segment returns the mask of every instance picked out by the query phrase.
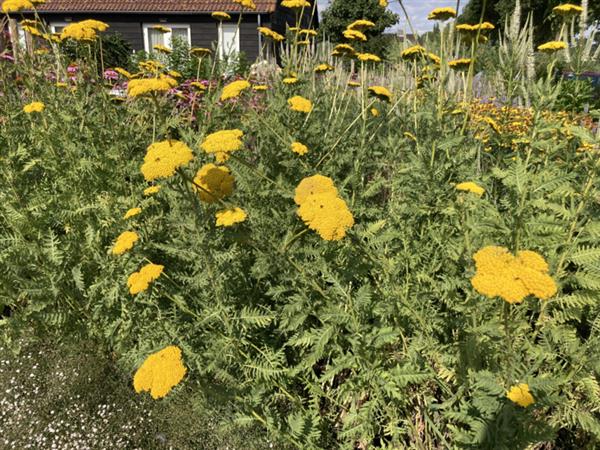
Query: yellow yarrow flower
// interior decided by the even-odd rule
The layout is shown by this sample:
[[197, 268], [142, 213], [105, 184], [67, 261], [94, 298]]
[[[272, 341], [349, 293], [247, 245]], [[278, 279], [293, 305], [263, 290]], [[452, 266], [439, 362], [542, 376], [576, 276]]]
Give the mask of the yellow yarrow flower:
[[243, 91], [250, 88], [251, 86], [250, 82], [243, 80], [237, 80], [228, 84], [224, 87], [221, 95], [220, 100], [223, 101], [233, 98], [237, 98], [241, 93]]
[[198, 47], [194, 47], [190, 49], [189, 53], [193, 56], [197, 57], [201, 57], [209, 55], [212, 53], [212, 50], [207, 48]]
[[230, 227], [238, 223], [244, 222], [247, 218], [247, 214], [240, 208], [236, 207], [219, 211], [216, 214], [216, 226]]
[[156, 142], [150, 145], [144, 158], [144, 163], [141, 167], [141, 171], [147, 181], [151, 181], [160, 178], [172, 177], [177, 169], [189, 163], [193, 158], [192, 150], [183, 142], [175, 140], [165, 140], [167, 141]]
[[194, 190], [198, 193], [200, 200], [206, 203], [213, 203], [223, 199], [232, 194], [234, 183], [234, 178], [228, 168], [224, 166], [218, 166], [209, 162], [199, 169], [193, 181]]
[[393, 96], [391, 92], [386, 88], [382, 86], [369, 86], [368, 89], [369, 93], [379, 99], [384, 101], [391, 102]]
[[511, 387], [512, 388], [506, 393], [507, 398], [513, 402], [524, 408], [534, 403], [534, 399], [531, 393], [530, 393], [528, 384], [522, 383]]
[[125, 231], [118, 236], [112, 249], [112, 254], [117, 255], [121, 255], [133, 248], [134, 244], [138, 241], [139, 237], [137, 233], [132, 231]]
[[233, 2], [238, 4], [245, 8], [251, 9], [252, 10], [256, 10], [256, 6], [253, 0], [233, 0]]
[[313, 109], [313, 105], [311, 101], [301, 96], [295, 96], [287, 100], [290, 109], [294, 111], [306, 113], [310, 113]]
[[381, 62], [381, 58], [379, 56], [369, 53], [357, 53], [356, 56], [360, 61], [367, 62]]
[[314, 72], [319, 73], [324, 73], [328, 71], [333, 71], [334, 69], [331, 65], [324, 63], [323, 63], [314, 68]]
[[268, 85], [253, 85], [252, 88], [253, 91], [264, 91], [268, 90]]
[[137, 97], [156, 92], [160, 93], [164, 93], [177, 86], [178, 82], [170, 76], [161, 75], [156, 78], [148, 78], [134, 79], [129, 81], [127, 90], [130, 97]]
[[432, 20], [445, 21], [451, 18], [455, 18], [457, 14], [455, 9], [450, 7], [443, 7], [439, 8], [436, 8], [430, 12], [428, 16], [428, 20]]
[[353, 40], [367, 41], [367, 38], [365, 34], [360, 31], [351, 29], [346, 29], [343, 33], [343, 35], [346, 39]]
[[454, 60], [448, 62], [448, 66], [453, 69], [456, 70], [466, 70], [470, 65], [472, 61], [470, 58], [462, 58]]
[[370, 109], [370, 112], [373, 117], [377, 117], [381, 114], [380, 113], [378, 109], [373, 107], [373, 108]]
[[583, 7], [576, 5], [567, 3], [557, 6], [553, 8], [553, 12], [558, 15], [568, 17], [577, 15], [583, 13]]
[[128, 219], [137, 215], [141, 213], [142, 209], [138, 207], [134, 208], [132, 208], [127, 211], [124, 216], [124, 219]]
[[285, 84], [294, 84], [298, 82], [298, 78], [294, 77], [287, 77], [282, 80], [282, 82]]
[[45, 104], [41, 102], [32, 102], [28, 104], [23, 107], [23, 111], [28, 114], [35, 113], [41, 113], [45, 108]]
[[218, 162], [223, 162], [227, 160], [231, 152], [239, 150], [243, 147], [243, 143], [241, 139], [243, 136], [243, 132], [238, 129], [232, 129], [228, 130], [223, 130], [207, 135], [199, 147], [207, 153], [214, 153]]
[[289, 8], [310, 8], [311, 6], [310, 2], [306, 0], [282, 0], [281, 5], [281, 6]]
[[220, 11], [216, 11], [211, 14], [212, 17], [218, 20], [222, 21], [227, 20], [231, 20], [231, 16], [228, 13]]
[[125, 78], [129, 79], [133, 78], [133, 75], [128, 71], [120, 67], [116, 67], [114, 70]]
[[345, 201], [332, 192], [327, 193], [311, 195], [306, 198], [299, 207], [297, 213], [307, 226], [318, 233], [322, 239], [330, 241], [339, 240], [345, 237], [347, 230], [354, 225], [354, 219], [345, 202]]
[[361, 86], [361, 83], [356, 81], [348, 81], [347, 85], [350, 87], [356, 88]]
[[18, 12], [22, 10], [30, 10], [34, 9], [34, 3], [28, 0], [5, 0], [2, 4], [2, 13], [9, 13]]
[[158, 31], [164, 34], [168, 33], [172, 31], [171, 29], [165, 26], [161, 25], [155, 25], [150, 28], [157, 31]]
[[301, 35], [307, 36], [311, 36], [313, 37], [318, 35], [318, 33], [316, 30], [312, 29], [301, 29], [298, 33]]
[[163, 273], [164, 266], [151, 263], [144, 265], [138, 272], [131, 273], [127, 281], [127, 286], [128, 284], [130, 294], [135, 295], [148, 289], [150, 283], [156, 280]]
[[356, 53], [354, 48], [348, 44], [339, 44], [334, 47], [333, 51], [333, 55], [336, 56], [352, 56]]
[[144, 189], [143, 193], [145, 196], [149, 196], [155, 194], [159, 192], [161, 187], [160, 185], [154, 185], [156, 186], [151, 186], [145, 189]]
[[375, 26], [375, 23], [369, 20], [361, 19], [357, 20], [356, 20], [349, 25], [348, 25], [346, 29], [349, 30], [356, 30], [361, 31]]
[[538, 50], [545, 53], [553, 53], [557, 51], [562, 50], [567, 48], [567, 44], [565, 42], [559, 41], [551, 41], [538, 46]]
[[414, 45], [410, 47], [401, 52], [401, 58], [409, 60], [415, 59], [419, 57], [421, 57], [427, 53], [425, 48], [419, 45]]
[[153, 399], [163, 398], [170, 392], [172, 388], [179, 384], [186, 374], [187, 370], [183, 364], [181, 356], [181, 349], [175, 346], [169, 346], [161, 350], [148, 356], [136, 372], [133, 379], [134, 390], [138, 393], [144, 391], [148, 391]]
[[329, 193], [337, 196], [338, 192], [334, 185], [333, 179], [322, 175], [318, 174], [316, 175], [304, 178], [295, 189], [295, 195], [294, 200], [297, 205], [301, 205], [309, 196], [318, 194]]
[[61, 40], [67, 39], [71, 39], [79, 41], [94, 41], [97, 37], [97, 32], [101, 32], [106, 31], [109, 27], [109, 25], [98, 20], [88, 19], [65, 26], [61, 32], [60, 36]]
[[557, 291], [556, 282], [548, 275], [548, 265], [542, 256], [532, 251], [519, 251], [515, 257], [505, 247], [489, 246], [480, 250], [473, 256], [476, 266], [476, 273], [471, 282], [476, 291], [490, 298], [499, 297], [510, 303], [521, 303], [527, 295], [532, 295], [540, 299], [545, 300], [555, 295]]
[[384, 8], [388, 6], [388, 0], [379, 0], [378, 4], [379, 4], [380, 7], [384, 7]]
[[473, 182], [464, 182], [456, 185], [455, 188], [456, 190], [474, 193], [475, 194], [481, 197], [485, 192], [485, 189]]
[[283, 41], [285, 38], [284, 36], [267, 27], [257, 27], [257, 29], [261, 35], [262, 35], [269, 38], [275, 40], [273, 41], [279, 42]]
[[157, 51], [161, 53], [168, 54], [172, 53], [172, 49], [161, 44], [157, 44], [153, 46], [153, 50]]
[[306, 154], [308, 151], [308, 147], [305, 145], [299, 142], [294, 142], [291, 144], [291, 148], [292, 152], [302, 155]]

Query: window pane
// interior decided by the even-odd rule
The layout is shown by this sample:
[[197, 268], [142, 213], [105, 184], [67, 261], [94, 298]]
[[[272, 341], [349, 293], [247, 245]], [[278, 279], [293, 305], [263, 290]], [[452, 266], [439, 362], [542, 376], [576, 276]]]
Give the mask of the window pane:
[[190, 44], [188, 40], [188, 29], [185, 27], [172, 27], [172, 39], [176, 38], [177, 39], [181, 40], [189, 45]]
[[164, 36], [162, 32], [151, 28], [147, 28], [148, 38], [149, 51], [152, 51], [155, 45], [164, 45]]
[[52, 28], [53, 32], [56, 33], [61, 33], [65, 26], [59, 25], [54, 25]]
[[236, 24], [229, 24], [221, 23], [221, 30], [219, 42], [219, 52], [221, 56], [232, 56], [235, 54], [239, 53], [239, 32], [238, 28]]

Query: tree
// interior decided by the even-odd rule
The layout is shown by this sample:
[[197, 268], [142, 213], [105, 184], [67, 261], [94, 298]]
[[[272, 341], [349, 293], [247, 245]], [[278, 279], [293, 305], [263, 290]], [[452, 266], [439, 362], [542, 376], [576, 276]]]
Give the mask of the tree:
[[385, 45], [386, 40], [382, 36], [385, 29], [397, 23], [399, 19], [398, 15], [379, 5], [379, 0], [333, 0], [330, 6], [323, 14], [323, 18], [321, 26], [321, 32], [324, 38], [330, 40], [335, 43], [340, 42], [345, 42], [343, 32], [349, 24], [358, 19], [367, 19], [377, 24], [372, 28], [365, 31], [368, 41], [362, 45], [361, 49], [382, 56], [384, 55]]
[[[552, 9], [556, 6], [565, 2], [561, 0], [521, 0], [522, 10], [521, 18], [524, 18], [531, 14], [533, 19], [535, 39], [536, 43], [542, 43], [552, 39], [559, 22], [557, 18], [553, 16]], [[484, 20], [491, 22], [500, 30], [504, 28], [507, 18], [511, 15], [515, 8], [516, 0], [488, 0], [486, 10], [483, 16]], [[471, 0], [466, 6], [463, 12], [459, 18], [459, 22], [464, 23], [478, 23], [482, 13], [484, 0]], [[600, 1], [587, 2], [583, 0], [582, 3], [588, 3], [589, 7], [588, 18], [588, 23], [598, 20], [600, 20]]]

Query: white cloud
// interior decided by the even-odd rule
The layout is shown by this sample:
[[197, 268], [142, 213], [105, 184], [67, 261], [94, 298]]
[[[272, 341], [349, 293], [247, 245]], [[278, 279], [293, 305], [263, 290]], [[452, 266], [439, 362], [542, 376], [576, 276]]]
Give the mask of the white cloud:
[[[433, 26], [433, 22], [426, 19], [431, 10], [438, 7], [456, 7], [456, 0], [403, 0], [403, 3], [412, 24], [415, 29], [419, 32], [423, 32], [431, 30]], [[400, 28], [410, 30], [406, 18], [401, 9], [398, 0], [389, 0], [389, 8], [400, 16], [400, 22], [393, 28], [396, 29]], [[320, 11], [324, 10], [332, 0], [318, 0], [318, 6]], [[461, 0], [461, 9], [469, 1], [467, 0]], [[353, 0], [344, 0], [348, 2]]]

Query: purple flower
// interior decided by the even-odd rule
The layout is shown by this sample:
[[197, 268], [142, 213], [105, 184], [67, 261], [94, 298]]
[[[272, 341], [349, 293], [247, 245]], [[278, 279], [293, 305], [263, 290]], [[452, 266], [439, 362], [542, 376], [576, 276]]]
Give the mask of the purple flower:
[[69, 65], [67, 68], [67, 73], [71, 75], [76, 74], [79, 70], [78, 66], [76, 65]]
[[115, 71], [111, 69], [106, 69], [108, 70], [105, 70], [103, 75], [105, 80], [117, 80], [118, 78], [118, 73]]
[[2, 53], [4, 54], [0, 54], [0, 57], [5, 60], [12, 62], [14, 62], [14, 57], [11, 55], [7, 53]]

